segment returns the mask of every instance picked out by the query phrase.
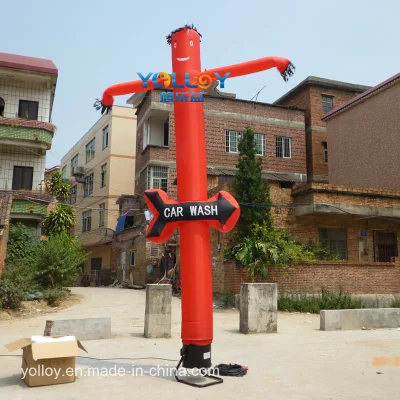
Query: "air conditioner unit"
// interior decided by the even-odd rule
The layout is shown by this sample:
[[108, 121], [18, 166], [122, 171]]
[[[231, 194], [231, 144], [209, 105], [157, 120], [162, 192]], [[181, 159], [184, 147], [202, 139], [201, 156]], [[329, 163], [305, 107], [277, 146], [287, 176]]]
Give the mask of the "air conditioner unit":
[[78, 166], [73, 169], [73, 175], [76, 176], [84, 176], [85, 174], [85, 168], [80, 166]]
[[85, 181], [84, 177], [85, 173], [85, 168], [80, 166], [78, 166], [73, 169], [73, 174], [72, 174], [75, 178], [75, 180], [79, 183], [84, 183]]

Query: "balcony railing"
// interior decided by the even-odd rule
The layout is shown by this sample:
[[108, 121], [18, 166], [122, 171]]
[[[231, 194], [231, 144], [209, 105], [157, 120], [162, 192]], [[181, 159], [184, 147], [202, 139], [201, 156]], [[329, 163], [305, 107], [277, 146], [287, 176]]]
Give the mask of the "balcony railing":
[[1, 117], [6, 118], [21, 119], [25, 120], [34, 121], [44, 122], [51, 123], [51, 119], [50, 119], [46, 117], [39, 117], [38, 115], [37, 119], [33, 120], [28, 118], [24, 118], [18, 115], [18, 113], [5, 113], [4, 110], [1, 114], [0, 112], [0, 119]]

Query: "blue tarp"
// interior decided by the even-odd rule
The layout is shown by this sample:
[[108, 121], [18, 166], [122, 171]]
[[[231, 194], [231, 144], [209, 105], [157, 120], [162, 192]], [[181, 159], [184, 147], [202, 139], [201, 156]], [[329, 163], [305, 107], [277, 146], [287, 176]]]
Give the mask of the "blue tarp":
[[117, 222], [116, 231], [115, 229], [116, 234], [121, 233], [124, 229], [126, 219], [126, 215], [124, 215], [119, 217]]

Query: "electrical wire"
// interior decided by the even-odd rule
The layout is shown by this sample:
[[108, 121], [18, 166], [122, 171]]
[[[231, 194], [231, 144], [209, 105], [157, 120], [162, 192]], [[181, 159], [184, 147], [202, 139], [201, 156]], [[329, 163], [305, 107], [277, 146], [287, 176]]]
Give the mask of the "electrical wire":
[[[158, 357], [140, 357], [134, 358], [124, 357], [104, 358], [100, 358], [81, 356], [77, 356], [77, 358], [86, 359], [88, 359], [100, 361], [104, 361], [123, 360], [133, 360], [131, 361], [139, 360], [143, 360], [147, 359], [169, 361], [178, 362], [179, 360], [174, 359], [170, 359]], [[0, 357], [21, 357], [23, 356], [19, 354], [15, 355], [15, 354], [10, 355], [4, 354], [0, 354]]]

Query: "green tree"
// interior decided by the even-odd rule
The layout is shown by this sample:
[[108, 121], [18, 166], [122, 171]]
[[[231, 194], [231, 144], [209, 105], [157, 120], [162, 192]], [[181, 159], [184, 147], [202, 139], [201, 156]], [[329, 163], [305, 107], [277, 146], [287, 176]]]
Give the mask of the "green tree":
[[47, 192], [54, 196], [58, 203], [55, 210], [49, 212], [46, 217], [43, 225], [45, 234], [49, 235], [69, 232], [71, 228], [75, 225], [75, 214], [74, 210], [71, 206], [64, 204], [70, 196], [71, 185], [63, 179], [60, 172], [56, 172], [47, 180], [46, 184]]
[[80, 265], [88, 258], [89, 254], [84, 252], [81, 243], [77, 237], [61, 233], [61, 234], [50, 236], [48, 241], [42, 241], [39, 247], [36, 265], [36, 273], [38, 281], [42, 287], [46, 288], [48, 287], [52, 288], [72, 285], [80, 274]]
[[44, 233], [49, 236], [54, 234], [67, 233], [75, 224], [75, 213], [72, 207], [65, 205], [61, 204], [57, 204], [55, 210], [49, 212], [44, 221], [43, 226]]
[[[254, 132], [248, 127], [241, 136], [238, 145], [239, 155], [239, 159], [236, 172], [233, 183], [233, 187], [237, 201], [240, 203], [250, 204], [241, 207], [241, 215], [238, 223], [239, 237], [245, 237], [251, 234], [252, 229], [255, 224], [264, 224], [270, 229], [272, 225], [269, 206], [271, 205], [268, 181], [262, 178], [262, 171], [261, 158], [256, 156], [256, 148]], [[250, 206], [251, 204], [263, 204], [263, 207]]]

